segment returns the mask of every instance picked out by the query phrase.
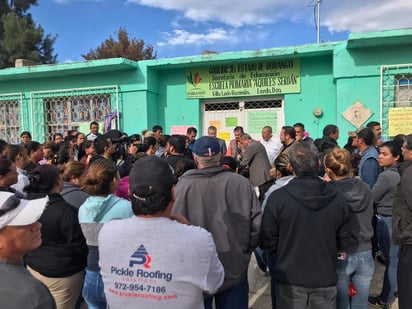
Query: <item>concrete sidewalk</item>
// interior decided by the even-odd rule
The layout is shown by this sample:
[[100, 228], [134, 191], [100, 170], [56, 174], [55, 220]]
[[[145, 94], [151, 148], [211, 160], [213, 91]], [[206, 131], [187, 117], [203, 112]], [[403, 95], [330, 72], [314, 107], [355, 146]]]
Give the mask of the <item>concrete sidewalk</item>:
[[[253, 254], [252, 258], [250, 263], [248, 272], [249, 286], [250, 291], [249, 296], [249, 307], [255, 309], [271, 309], [270, 279], [270, 277], [261, 275], [255, 270], [254, 266], [256, 262]], [[375, 294], [379, 294], [381, 290], [383, 280], [384, 272], [384, 266], [376, 261], [375, 266], [375, 271], [374, 276], [371, 287], [370, 295]], [[391, 306], [391, 309], [398, 309], [397, 299]], [[376, 307], [369, 305], [369, 309], [377, 308]]]

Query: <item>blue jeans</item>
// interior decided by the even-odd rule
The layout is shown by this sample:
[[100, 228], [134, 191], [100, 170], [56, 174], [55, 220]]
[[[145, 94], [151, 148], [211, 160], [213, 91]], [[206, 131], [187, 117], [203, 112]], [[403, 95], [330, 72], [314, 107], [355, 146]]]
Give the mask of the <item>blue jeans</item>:
[[92, 271], [86, 269], [86, 273], [84, 281], [83, 289], [82, 293], [85, 301], [89, 309], [107, 309], [107, 304], [104, 292], [103, 282], [101, 277], [100, 272]]
[[376, 231], [378, 243], [381, 251], [385, 259], [385, 267], [383, 285], [380, 297], [383, 302], [391, 302], [394, 296], [394, 293], [397, 287], [397, 268], [399, 253], [399, 246], [395, 245], [392, 241], [392, 217], [390, 216], [386, 217], [377, 215], [377, 222]]
[[205, 309], [213, 309], [213, 299], [215, 302], [215, 309], [248, 309], [248, 305], [249, 297], [248, 299], [249, 287], [246, 273], [241, 281], [233, 286], [226, 289], [204, 300]]
[[[368, 301], [369, 291], [374, 272], [374, 261], [371, 250], [368, 250], [354, 253], [347, 254], [346, 259], [337, 261], [337, 273], [338, 277], [337, 288], [337, 309], [361, 309], [368, 308]], [[351, 297], [348, 294], [349, 284], [351, 280], [357, 290], [357, 294]]]
[[266, 272], [268, 264], [267, 266], [267, 263], [266, 254], [264, 250], [259, 247], [257, 247], [254, 252], [256, 261], [259, 268], [264, 272]]
[[309, 288], [297, 286], [281, 284], [277, 284], [276, 291], [277, 291], [276, 296], [277, 304], [278, 308], [283, 309], [330, 309], [336, 307], [336, 286], [317, 288]]

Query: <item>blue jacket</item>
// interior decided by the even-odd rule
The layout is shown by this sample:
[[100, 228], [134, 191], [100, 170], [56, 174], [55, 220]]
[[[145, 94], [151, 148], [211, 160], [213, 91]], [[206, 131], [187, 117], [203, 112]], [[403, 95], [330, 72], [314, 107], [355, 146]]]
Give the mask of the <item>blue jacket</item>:
[[358, 169], [360, 178], [372, 188], [376, 182], [380, 171], [378, 160], [378, 152], [374, 146], [369, 146], [366, 150], [360, 153], [361, 158]]

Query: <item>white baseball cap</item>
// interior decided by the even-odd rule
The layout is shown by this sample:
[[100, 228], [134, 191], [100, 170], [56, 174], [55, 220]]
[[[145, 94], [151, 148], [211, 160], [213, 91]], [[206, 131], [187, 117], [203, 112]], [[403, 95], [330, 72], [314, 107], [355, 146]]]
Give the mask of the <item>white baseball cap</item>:
[[30, 200], [22, 199], [18, 198], [14, 193], [10, 192], [0, 192], [0, 230], [7, 226], [22, 226], [29, 225], [35, 222], [39, 219], [43, 212], [48, 202], [48, 197], [37, 199]]

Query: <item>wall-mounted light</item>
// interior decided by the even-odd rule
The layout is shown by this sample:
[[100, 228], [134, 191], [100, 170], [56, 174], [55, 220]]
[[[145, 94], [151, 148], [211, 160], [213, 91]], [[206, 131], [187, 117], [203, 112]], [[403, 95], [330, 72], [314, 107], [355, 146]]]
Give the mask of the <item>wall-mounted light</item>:
[[320, 108], [314, 108], [313, 110], [313, 114], [314, 116], [319, 118], [320, 117], [323, 115], [323, 110]]

